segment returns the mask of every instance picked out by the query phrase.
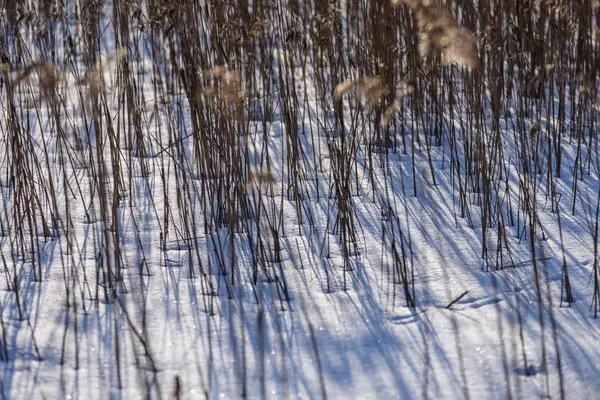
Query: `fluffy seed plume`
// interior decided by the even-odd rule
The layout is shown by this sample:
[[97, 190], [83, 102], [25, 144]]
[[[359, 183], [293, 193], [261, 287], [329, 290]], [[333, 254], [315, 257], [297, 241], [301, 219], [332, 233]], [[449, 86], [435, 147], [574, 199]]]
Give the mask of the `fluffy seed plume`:
[[202, 76], [205, 80], [206, 84], [204, 88], [196, 93], [196, 100], [199, 101], [203, 98], [211, 100], [220, 101], [230, 104], [241, 105], [246, 96], [245, 92], [242, 88], [242, 80], [241, 76], [238, 72], [227, 70], [226, 66], [218, 66], [201, 72]]
[[246, 186], [247, 189], [252, 189], [262, 184], [271, 184], [276, 183], [277, 180], [275, 175], [270, 171], [265, 171], [254, 169], [251, 172], [251, 177], [248, 182]]
[[29, 80], [31, 76], [35, 73], [38, 75], [40, 88], [45, 91], [53, 89], [57, 87], [62, 77], [62, 71], [54, 64], [47, 61], [38, 61], [29, 65], [21, 72], [16, 77], [13, 82], [16, 87], [24, 81]]
[[370, 77], [361, 77], [355, 80], [350, 80], [339, 84], [335, 87], [333, 95], [336, 101], [341, 99], [345, 95], [353, 91], [354, 91], [359, 98], [363, 99], [368, 106], [372, 106], [378, 103], [382, 97], [388, 93], [388, 89], [383, 84], [383, 79], [379, 76], [372, 76]]
[[90, 92], [93, 94], [98, 93], [104, 86], [104, 78], [103, 76], [105, 68], [108, 68], [112, 63], [117, 62], [127, 56], [127, 50], [123, 49], [119, 49], [114, 53], [108, 56], [103, 64], [99, 63], [87, 74], [77, 82], [80, 85], [89, 85]]
[[396, 113], [400, 111], [400, 108], [398, 103], [394, 102], [386, 108], [382, 117], [382, 126], [387, 127]]
[[405, 4], [415, 12], [420, 29], [420, 36], [419, 51], [430, 66], [437, 60], [441, 66], [446, 66], [452, 64], [464, 66], [471, 69], [477, 68], [479, 64], [476, 49], [476, 39], [472, 32], [459, 26], [451, 15], [441, 8], [436, 6], [429, 0], [391, 0], [392, 5]]

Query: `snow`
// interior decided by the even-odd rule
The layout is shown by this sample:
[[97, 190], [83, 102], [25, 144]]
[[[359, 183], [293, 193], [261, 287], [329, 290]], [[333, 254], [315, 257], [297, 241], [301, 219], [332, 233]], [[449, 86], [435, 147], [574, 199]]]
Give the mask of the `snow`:
[[[169, 147], [169, 125], [179, 132], [192, 132], [185, 94], [173, 94], [164, 109], [148, 101], [143, 107], [155, 119], [142, 121], [152, 149], [146, 178], [137, 158], [130, 158], [123, 142], [120, 146], [123, 177], [135, 172], [117, 212], [124, 276], [116, 299], [94, 301], [98, 266], [103, 232], [114, 227], [100, 219], [97, 183], [87, 170], [60, 160], [56, 127], [45, 100], [40, 101], [42, 121], [20, 109], [21, 125], [31, 121], [32, 151], [42, 162], [41, 178], [51, 172], [63, 224], [53, 239], [37, 234], [43, 281], [35, 281], [31, 260], [12, 258], [15, 234], [0, 236], [3, 261], [0, 300], [8, 360], [1, 361], [0, 388], [5, 398], [113, 398], [172, 397], [179, 376], [183, 398], [347, 398], [522, 398], [560, 397], [560, 371], [566, 395], [592, 399], [600, 388], [600, 326], [590, 310], [593, 285], [594, 243], [588, 220], [595, 206], [600, 181], [594, 170], [579, 182], [575, 216], [570, 211], [573, 188], [571, 167], [576, 156], [576, 143], [563, 142], [563, 177], [556, 179], [563, 236], [561, 241], [557, 215], [550, 206], [544, 182], [536, 195], [540, 228], [535, 238], [536, 278], [526, 218], [506, 232], [513, 260], [496, 258], [496, 230], [487, 230], [488, 262], [482, 259], [483, 236], [478, 194], [469, 193], [472, 224], [460, 215], [456, 181], [451, 170], [448, 134], [441, 145], [432, 147], [431, 161], [436, 169], [434, 186], [423, 142], [416, 150], [417, 164], [413, 172], [410, 142], [408, 153], [375, 154], [373, 186], [363, 146], [352, 168], [352, 223], [357, 233], [356, 248], [343, 249], [335, 216], [339, 206], [335, 198], [331, 148], [342, 147], [341, 140], [329, 137], [325, 130], [333, 125], [332, 110], [322, 111], [311, 79], [294, 83], [308, 95], [299, 102], [299, 137], [290, 138], [276, 93], [276, 113], [266, 126], [254, 120], [239, 145], [249, 144], [250, 162], [258, 171], [266, 142], [276, 182], [272, 194], [263, 185], [245, 190], [253, 215], [246, 219], [251, 234], [221, 228], [204, 233], [205, 217], [216, 211], [199, 195], [188, 201], [189, 210], [178, 206], [183, 184], [200, 191], [204, 178], [197, 173], [193, 137], [184, 141], [186, 165], [177, 163], [173, 146]], [[517, 144], [508, 126], [503, 126], [502, 138], [510, 179], [499, 183], [498, 193], [518, 195], [522, 168], [517, 162]], [[69, 116], [61, 122], [71, 145], [86, 124], [79, 99], [72, 81], [60, 90], [68, 103]], [[299, 198], [287, 190], [294, 177], [288, 176], [289, 140], [298, 140], [302, 150]], [[400, 253], [412, 270], [416, 308], [409, 308], [394, 259]], [[269, 276], [260, 269], [256, 285], [249, 239], [260, 237], [270, 245], [265, 254]], [[17, 202], [15, 185], [2, 180], [3, 223], [12, 224]], [[575, 301], [570, 307], [561, 301], [562, 250], [568, 267]], [[5, 91], [0, 98], [3, 115], [0, 142], [9, 149]], [[71, 153], [80, 162], [89, 149], [96, 153], [95, 141], [84, 138], [84, 149]], [[112, 119], [121, 118], [116, 88], [110, 89]], [[187, 237], [185, 219], [197, 222], [199, 237]], [[4, 180], [14, 159], [3, 154], [0, 169]], [[13, 270], [19, 275], [20, 300], [10, 288]], [[271, 226], [277, 227], [281, 257], [277, 259]], [[357, 129], [356, 144], [370, 139], [371, 131]], [[162, 252], [165, 213], [169, 215], [170, 232]], [[220, 264], [234, 267], [236, 281], [220, 272]], [[107, 161], [105, 175], [112, 192], [112, 165]], [[178, 100], [185, 104], [181, 115], [172, 115]], [[417, 196], [413, 196], [413, 173], [417, 175]], [[231, 181], [230, 191], [245, 186]], [[35, 182], [40, 192], [49, 183]], [[110, 161], [111, 148], [101, 149]], [[151, 100], [152, 87], [143, 88]], [[344, 251], [351, 253], [345, 265]], [[43, 140], [51, 151], [44, 153]], [[19, 318], [18, 300], [24, 319]]]

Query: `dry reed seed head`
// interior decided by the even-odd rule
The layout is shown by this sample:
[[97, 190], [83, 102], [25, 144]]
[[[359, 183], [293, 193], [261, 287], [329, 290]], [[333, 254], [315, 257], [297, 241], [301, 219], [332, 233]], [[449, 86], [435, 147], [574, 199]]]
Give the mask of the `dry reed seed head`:
[[392, 5], [405, 4], [414, 11], [421, 31], [420, 37], [419, 50], [420, 54], [430, 62], [435, 59], [440, 58], [442, 66], [446, 66], [452, 64], [464, 66], [471, 69], [477, 68], [479, 64], [476, 48], [476, 40], [474, 35], [466, 29], [459, 27], [455, 20], [447, 12], [440, 8], [435, 6], [431, 0], [392, 0]]
[[227, 70], [226, 66], [222, 65], [223, 66], [218, 66], [208, 70], [203, 71], [202, 75], [205, 80], [209, 82], [212, 80], [214, 84], [229, 85], [237, 85], [241, 83], [241, 74], [235, 71]]
[[114, 53], [108, 57], [108, 60], [113, 61], [113, 60], [118, 62], [119, 61], [124, 58], [127, 57], [128, 53], [128, 50], [125, 48], [120, 48]]
[[105, 63], [98, 62], [94, 68], [85, 76], [78, 81], [77, 84], [82, 85], [89, 85], [90, 94], [97, 94], [105, 88], [104, 76], [104, 71], [114, 63], [119, 61], [128, 56], [128, 50], [121, 48], [114, 53], [108, 56], [104, 62]]
[[95, 94], [93, 95], [97, 94], [103, 90], [105, 86], [103, 77], [100, 70], [94, 69], [90, 74], [88, 78], [84, 83], [90, 84], [89, 85], [90, 93]]
[[476, 52], [475, 38], [470, 32], [462, 31], [450, 47], [445, 48], [442, 52], [443, 60], [443, 65], [451, 65], [449, 64], [461, 65], [471, 69], [477, 69], [479, 62]]
[[52, 0], [51, 4], [50, 5], [50, 14], [53, 18], [58, 19], [67, 19], [68, 17], [67, 13], [64, 6], [61, 1], [57, 0]]
[[345, 95], [352, 91], [354, 87], [355, 83], [354, 81], [350, 80], [345, 82], [344, 82], [337, 85], [336, 86], [334, 90], [333, 96], [336, 101], [339, 100]]
[[54, 63], [45, 62], [40, 72], [40, 87], [44, 90], [51, 90], [57, 88], [59, 83], [61, 79], [62, 74], [60, 70]]
[[252, 37], [257, 38], [264, 35], [267, 31], [267, 28], [268, 24], [272, 21], [266, 20], [262, 21], [258, 21], [254, 23], [248, 33], [248, 36]]
[[206, 79], [212, 77], [217, 77], [222, 75], [226, 73], [227, 71], [226, 66], [224, 65], [220, 65], [207, 70], [202, 71], [202, 76]]
[[597, 93], [597, 86], [595, 77], [591, 74], [586, 73], [582, 73], [578, 75], [579, 86], [579, 90], [581, 95], [589, 95], [594, 98], [596, 97]]
[[397, 95], [399, 99], [401, 99], [406, 96], [413, 93], [414, 91], [414, 85], [405, 81], [401, 81], [396, 85], [397, 91]]
[[381, 98], [389, 93], [388, 89], [383, 85], [383, 79], [379, 76], [375, 76], [373, 77], [366, 77], [362, 79], [358, 86], [358, 91], [366, 101], [368, 106], [372, 106], [379, 102]]
[[389, 90], [383, 85], [383, 81], [381, 76], [366, 77], [361, 77], [355, 80], [350, 80], [337, 85], [334, 90], [333, 96], [336, 101], [341, 99], [345, 95], [353, 91], [360, 98], [365, 101], [367, 106], [372, 106], [378, 103], [382, 97], [388, 94]]
[[370, 91], [376, 89], [381, 86], [382, 82], [381, 76], [377, 75], [378, 76], [368, 77], [364, 77], [360, 80], [359, 85], [359, 87], [361, 87], [366, 91]]
[[195, 93], [195, 97], [196, 105], [200, 106], [203, 102], [204, 97], [209, 98], [213, 95], [213, 88], [209, 87], [208, 87], [204, 89], [197, 89]]
[[24, 81], [29, 81], [34, 72], [37, 75], [39, 87], [45, 91], [57, 88], [62, 78], [62, 71], [53, 63], [46, 61], [37, 61], [27, 66], [23, 71], [19, 73], [13, 81], [14, 86], [20, 85]]
[[242, 88], [242, 78], [240, 73], [229, 70], [223, 65], [203, 71], [202, 75], [206, 82], [206, 86], [196, 94], [196, 101], [200, 104], [202, 97], [208, 100], [219, 102], [221, 101], [230, 104], [241, 105], [248, 94]]
[[530, 133], [533, 137], [534, 134], [540, 130], [540, 123], [536, 121], [537, 122], [533, 123], [530, 129]]
[[383, 114], [382, 119], [382, 126], [387, 127], [392, 120], [396, 113], [400, 111], [400, 107], [398, 103], [394, 102], [386, 108]]
[[[332, 26], [333, 22], [333, 17], [329, 15], [326, 15], [318, 13], [311, 18], [311, 23], [315, 30], [317, 35], [326, 35]], [[330, 39], [327, 35], [326, 37], [321, 39]]]
[[258, 23], [254, 23], [249, 31], [248, 36], [256, 38], [261, 36], [263, 32], [263, 28], [262, 24], [257, 22]]
[[410, 9], [415, 9], [424, 3], [430, 4], [428, 0], [422, 0], [424, 1], [418, 0], [391, 0], [391, 5], [396, 6], [403, 4], [407, 5]]
[[267, 185], [276, 183], [277, 179], [275, 175], [270, 171], [265, 171], [254, 169], [254, 168], [250, 170], [250, 174], [248, 182], [246, 186], [247, 189], [252, 189], [262, 184], [266, 184]]

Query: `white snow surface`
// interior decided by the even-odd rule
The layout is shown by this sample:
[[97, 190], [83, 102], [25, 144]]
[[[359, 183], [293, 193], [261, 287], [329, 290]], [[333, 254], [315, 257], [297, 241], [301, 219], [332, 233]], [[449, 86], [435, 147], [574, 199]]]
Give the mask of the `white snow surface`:
[[[575, 300], [570, 307], [561, 301], [562, 248], [556, 212], [552, 212], [543, 183], [536, 197], [540, 225], [535, 238], [536, 278], [528, 232], [523, 236], [524, 217], [507, 231], [512, 262], [495, 263], [497, 238], [491, 229], [487, 236], [489, 262], [482, 260], [482, 232], [478, 194], [469, 193], [472, 224], [459, 213], [456, 179], [452, 179], [447, 135], [441, 146], [431, 146], [436, 181], [434, 186], [423, 142], [416, 150], [416, 168], [413, 173], [411, 148], [375, 158], [373, 186], [365, 158], [355, 160], [351, 202], [355, 212], [356, 244], [345, 266], [339, 231], [335, 230], [337, 204], [332, 195], [334, 181], [327, 135], [317, 122], [333, 118], [319, 110], [313, 85], [308, 77], [296, 83], [301, 91], [301, 122], [299, 140], [307, 160], [321, 159], [323, 168], [307, 169], [302, 203], [287, 195], [288, 134], [277, 98], [275, 115], [265, 128], [254, 120], [240, 143], [249, 143], [252, 164], [259, 168], [262, 145], [268, 146], [276, 182], [272, 196], [265, 187], [243, 189], [255, 212], [262, 213], [260, 231], [271, 259], [266, 262], [276, 280], [260, 272], [255, 286], [247, 234], [222, 229], [208, 234], [201, 229], [205, 214], [200, 197], [192, 199], [190, 214], [199, 224], [200, 237], [184, 239], [182, 210], [171, 210], [170, 232], [164, 253], [160, 246], [167, 193], [171, 207], [178, 204], [179, 174], [186, 174], [189, 184], [200, 190], [203, 178], [194, 174], [192, 167], [177, 165], [166, 152], [148, 159], [149, 176], [142, 176], [138, 160], [129, 158], [122, 142], [122, 166], [125, 177], [131, 167], [135, 177], [117, 215], [122, 250], [123, 280], [116, 300], [93, 302], [101, 232], [113, 228], [101, 221], [87, 221], [86, 213], [98, 205], [98, 194], [86, 169], [58, 160], [56, 124], [41, 101], [42, 122], [21, 109], [21, 124], [30, 119], [35, 151], [45, 168], [41, 175], [52, 172], [59, 210], [70, 209], [72, 225], [53, 238], [39, 237], [43, 282], [34, 281], [31, 260], [11, 260], [11, 236], [0, 236], [4, 262], [0, 267], [0, 296], [8, 360], [0, 362], [0, 389], [6, 399], [62, 398], [171, 398], [178, 376], [183, 398], [285, 398], [375, 399], [412, 398], [521, 398], [559, 397], [559, 371], [567, 397], [594, 399], [600, 389], [600, 322], [590, 312], [593, 284], [594, 244], [589, 222], [598, 193], [598, 174], [592, 170], [579, 184], [575, 216], [570, 211], [575, 143], [563, 142], [563, 178], [556, 179], [560, 202], [564, 252]], [[147, 113], [162, 121], [164, 130], [156, 130], [155, 121], [143, 121], [152, 151], [169, 146], [168, 122], [174, 123], [178, 132], [192, 132], [185, 95], [171, 96], [184, 104], [182, 120], [169, 121], [148, 87]], [[404, 245], [405, 262], [412, 268], [416, 308], [409, 308], [395, 265], [391, 238]], [[60, 89], [70, 107], [62, 123], [71, 144], [73, 128], [86, 125], [71, 84]], [[5, 221], [11, 221], [15, 206], [15, 187], [2, 181]], [[221, 273], [215, 249], [222, 245], [229, 256], [233, 244], [237, 255], [222, 262], [228, 268], [233, 264], [235, 279]], [[512, 195], [518, 192], [521, 171], [514, 158], [505, 166]], [[19, 275], [22, 321], [5, 271]], [[282, 258], [277, 261], [267, 219], [277, 226]], [[505, 150], [515, 152], [514, 138], [505, 125], [502, 138]], [[117, 95], [109, 89], [115, 119], [119, 113]], [[194, 159], [192, 138], [184, 140], [189, 159]], [[359, 131], [357, 142], [369, 139], [369, 131]], [[413, 195], [412, 174], [417, 173], [417, 196]], [[2, 180], [10, 167], [3, 155]], [[78, 181], [80, 187], [64, 190], [65, 184]], [[0, 96], [4, 122], [8, 106]], [[214, 285], [214, 295], [205, 286], [206, 278]], [[85, 160], [85, 152], [72, 153], [77, 160]], [[109, 187], [113, 167], [106, 165]], [[258, 231], [253, 218], [248, 219], [251, 230]], [[201, 277], [199, 259], [208, 276]], [[8, 138], [4, 135], [0, 141], [8, 149]], [[44, 154], [42, 139], [51, 151]]]

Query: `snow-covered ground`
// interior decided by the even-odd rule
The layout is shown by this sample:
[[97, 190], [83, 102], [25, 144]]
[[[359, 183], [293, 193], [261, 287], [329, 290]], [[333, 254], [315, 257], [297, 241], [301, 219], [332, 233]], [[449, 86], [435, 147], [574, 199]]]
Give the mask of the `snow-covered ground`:
[[[2, 212], [0, 302], [2, 313], [1, 345], [7, 350], [0, 362], [0, 391], [4, 398], [172, 398], [178, 387], [182, 398], [471, 398], [539, 398], [544, 396], [594, 399], [600, 389], [600, 324], [590, 308], [594, 286], [594, 225], [599, 186], [596, 158], [577, 186], [576, 213], [571, 212], [577, 143], [563, 139], [563, 177], [554, 179], [560, 213], [555, 212], [543, 174], [534, 197], [537, 207], [534, 240], [522, 208], [523, 166], [519, 162], [519, 146], [507, 121], [501, 123], [505, 178], [496, 180], [499, 207], [506, 213], [506, 240], [498, 250], [497, 222], [484, 232], [481, 223], [482, 195], [468, 191], [469, 216], [461, 216], [457, 175], [452, 166], [452, 153], [465, 165], [463, 149], [452, 151], [449, 133], [427, 153], [422, 131], [418, 145], [408, 132], [408, 152], [369, 152], [370, 127], [354, 127], [350, 103], [344, 99], [346, 121], [343, 133], [331, 133], [336, 113], [321, 108], [310, 65], [304, 78], [298, 66], [297, 132], [291, 134], [277, 87], [272, 90], [274, 114], [266, 123], [249, 112], [243, 134], [209, 130], [207, 136], [219, 144], [218, 134], [234, 137], [252, 169], [242, 168], [247, 181], [225, 182], [223, 197], [205, 198], [206, 188], [232, 176], [230, 167], [216, 164], [215, 178], [204, 178], [195, 167], [203, 161], [196, 152], [189, 103], [184, 93], [155, 94], [149, 78], [143, 79], [142, 123], [149, 157], [134, 156], [122, 126], [120, 143], [109, 143], [105, 126], [91, 128], [92, 98], [83, 98], [73, 72], [68, 72], [57, 91], [64, 106], [59, 130], [47, 97], [40, 97], [36, 108], [16, 110], [30, 158], [24, 163], [33, 182], [25, 190], [9, 177], [19, 169], [9, 122], [10, 107], [6, 87], [0, 96], [0, 124]], [[120, 55], [103, 69], [109, 108], [104, 110], [104, 123], [134, 125], [123, 102], [124, 92], [114, 80]], [[18, 212], [39, 206], [31, 188], [45, 199], [53, 182], [56, 204], [43, 204], [43, 214], [58, 219], [58, 229], [47, 238], [37, 220], [34, 246]], [[346, 225], [338, 219], [340, 178], [334, 171], [340, 157], [355, 156], [349, 173], [351, 221]], [[239, 195], [247, 202], [249, 215], [237, 215], [234, 231], [224, 223], [204, 230], [207, 219]], [[109, 262], [122, 267], [114, 296], [104, 297]], [[101, 220], [101, 180], [106, 180], [111, 221]], [[563, 290], [563, 260], [568, 267], [574, 302], [568, 307]], [[267, 152], [274, 181], [252, 183], [265, 169]], [[102, 152], [106, 156], [103, 174], [86, 162]], [[25, 97], [38, 84], [34, 81], [12, 88]], [[115, 154], [121, 170], [121, 187], [114, 188]], [[290, 176], [292, 158], [302, 167], [298, 177]], [[343, 234], [356, 235], [351, 246], [344, 250]], [[152, 61], [134, 63], [150, 74]], [[125, 192], [113, 208], [114, 190]], [[197, 225], [197, 237], [190, 236], [191, 220]], [[103, 149], [98, 148], [98, 134], [105, 135]], [[461, 149], [468, 137], [462, 136], [456, 142]], [[34, 279], [39, 264], [43, 281]], [[31, 258], [19, 256], [22, 245]], [[273, 50], [276, 62], [286, 57]], [[173, 145], [173, 136], [187, 139]], [[484, 239], [489, 253], [482, 258]], [[266, 247], [256, 255], [257, 243]], [[354, 228], [345, 233], [339, 224]], [[417, 195], [412, 191], [416, 173]]]

